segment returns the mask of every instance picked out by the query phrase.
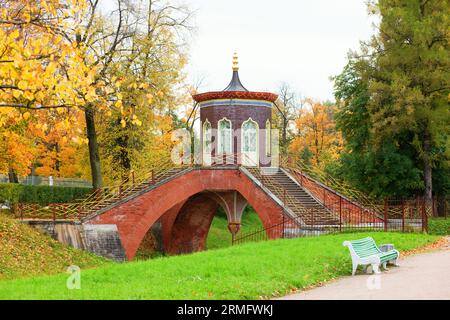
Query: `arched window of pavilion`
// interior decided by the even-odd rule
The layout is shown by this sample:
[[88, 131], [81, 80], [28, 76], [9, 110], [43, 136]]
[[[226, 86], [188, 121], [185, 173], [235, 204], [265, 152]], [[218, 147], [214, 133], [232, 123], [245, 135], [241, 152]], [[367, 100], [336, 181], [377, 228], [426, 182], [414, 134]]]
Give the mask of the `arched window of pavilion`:
[[212, 130], [211, 123], [210, 123], [207, 118], [203, 125], [203, 164], [208, 166], [211, 165], [212, 142]]
[[250, 118], [242, 124], [242, 134], [241, 138], [242, 144], [242, 151], [241, 149], [242, 157], [242, 164], [245, 166], [258, 166], [259, 160], [258, 130], [258, 124]]
[[269, 156], [271, 155], [271, 124], [269, 120], [269, 118], [266, 122], [266, 134], [265, 145], [266, 155]]
[[232, 125], [231, 121], [226, 118], [222, 118], [218, 123], [218, 128], [219, 132], [218, 137], [218, 154], [232, 154], [232, 142], [233, 137], [232, 132]]

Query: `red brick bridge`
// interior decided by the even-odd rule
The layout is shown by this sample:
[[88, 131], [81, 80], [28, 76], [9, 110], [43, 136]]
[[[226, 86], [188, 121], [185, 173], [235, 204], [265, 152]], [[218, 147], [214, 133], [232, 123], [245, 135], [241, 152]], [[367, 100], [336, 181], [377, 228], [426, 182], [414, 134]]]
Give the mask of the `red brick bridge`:
[[[301, 185], [293, 173], [281, 168], [249, 168], [232, 166], [228, 167], [185, 167], [169, 169], [159, 175], [155, 181], [143, 183], [133, 187], [127, 195], [113, 201], [105, 201], [90, 210], [82, 222], [91, 225], [116, 225], [123, 248], [128, 259], [133, 259], [147, 232], [158, 222], [161, 227], [163, 250], [169, 254], [178, 254], [189, 253], [205, 249], [207, 235], [213, 218], [219, 206], [226, 212], [231, 233], [236, 234], [239, 230], [242, 213], [248, 203], [254, 208], [265, 228], [280, 223], [284, 217], [303, 225], [308, 228], [338, 227], [340, 223], [338, 215], [324, 204], [317, 196]], [[269, 238], [277, 238], [281, 235], [271, 232]]]

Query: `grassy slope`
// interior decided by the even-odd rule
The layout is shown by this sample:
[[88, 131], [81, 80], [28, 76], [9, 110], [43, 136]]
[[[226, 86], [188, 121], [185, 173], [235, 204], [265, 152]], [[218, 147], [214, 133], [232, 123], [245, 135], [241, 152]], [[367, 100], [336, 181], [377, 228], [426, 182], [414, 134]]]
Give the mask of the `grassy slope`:
[[[214, 218], [211, 225], [207, 240], [207, 249], [213, 249], [224, 248], [231, 245], [231, 234], [227, 228], [228, 222], [225, 213], [220, 209]], [[242, 217], [241, 226], [240, 232], [245, 232], [253, 230], [262, 227], [262, 224], [257, 214], [251, 207], [247, 207]]]
[[98, 266], [106, 263], [106, 260], [83, 251], [64, 246], [58, 242], [48, 237], [41, 234], [34, 229], [28, 226], [17, 222], [6, 215], [0, 213], [0, 279], [6, 279], [43, 274], [51, 274], [63, 272], [68, 266], [73, 264], [85, 268]]
[[[26, 279], [0, 281], [0, 299], [240, 299], [251, 299], [282, 295], [295, 288], [302, 288], [340, 276], [348, 275], [352, 267], [348, 251], [342, 244], [344, 240], [360, 238], [369, 234], [344, 234], [247, 244], [228, 248], [208, 251], [185, 256], [170, 257], [103, 267], [98, 269], [81, 271], [81, 290], [68, 290], [65, 285], [67, 274]], [[371, 233], [378, 244], [392, 243], [400, 250], [407, 250], [426, 245], [439, 237], [419, 234], [383, 233]]]
[[428, 221], [428, 231], [430, 234], [443, 235], [450, 235], [450, 218], [430, 218]]

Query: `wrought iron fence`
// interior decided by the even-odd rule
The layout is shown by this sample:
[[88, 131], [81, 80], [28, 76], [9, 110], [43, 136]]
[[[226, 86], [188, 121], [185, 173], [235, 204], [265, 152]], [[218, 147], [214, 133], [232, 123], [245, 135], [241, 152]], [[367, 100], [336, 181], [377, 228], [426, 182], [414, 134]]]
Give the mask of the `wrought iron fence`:
[[[433, 206], [431, 203], [427, 203], [423, 198], [409, 199], [386, 199], [383, 203], [378, 205], [383, 214], [380, 217], [379, 213], [361, 207], [356, 211], [354, 203], [343, 201], [341, 197], [337, 202], [327, 204], [336, 209], [339, 216], [339, 222], [335, 224], [324, 223], [319, 220], [310, 219], [305, 224], [305, 216], [301, 216], [294, 218], [284, 215], [280, 219], [278, 223], [267, 227], [263, 227], [244, 233], [233, 236], [232, 241], [233, 245], [250, 242], [284, 238], [294, 238], [344, 232], [385, 231], [414, 232], [426, 232], [428, 228], [428, 219], [432, 216]], [[310, 210], [309, 214], [314, 218], [315, 210]]]

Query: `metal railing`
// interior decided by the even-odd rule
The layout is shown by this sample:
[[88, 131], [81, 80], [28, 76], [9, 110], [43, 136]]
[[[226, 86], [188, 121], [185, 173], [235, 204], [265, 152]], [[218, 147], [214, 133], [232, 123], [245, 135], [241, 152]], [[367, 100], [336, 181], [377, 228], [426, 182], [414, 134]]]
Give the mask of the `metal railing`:
[[202, 167], [215, 167], [240, 166], [244, 166], [255, 167], [259, 166], [259, 163], [255, 162], [255, 160], [251, 158], [245, 153], [236, 153], [232, 154], [222, 154], [209, 157], [209, 161], [203, 161], [206, 159], [202, 159]]
[[364, 198], [360, 200], [353, 200], [332, 189], [295, 168], [289, 168], [292, 175], [302, 187], [308, 190], [321, 202], [324, 207], [328, 208], [332, 212], [340, 214], [344, 205], [346, 208], [346, 212], [342, 217], [345, 222], [352, 222], [356, 223], [377, 221], [383, 217], [383, 208], [373, 200], [367, 201], [368, 198]]
[[17, 218], [24, 219], [60, 219], [79, 220], [84, 217], [94, 213], [127, 197], [138, 191], [156, 184], [166, 178], [170, 178], [174, 174], [173, 170], [185, 168], [185, 166], [175, 166], [170, 159], [159, 164], [147, 173], [138, 175], [134, 172], [130, 172], [129, 176], [118, 183], [96, 190], [84, 197], [73, 201], [69, 203], [59, 203], [43, 206], [36, 204], [18, 204], [17, 208], [14, 212]]
[[255, 169], [250, 171], [257, 179], [261, 181], [263, 185], [271, 191], [283, 203], [285, 208], [284, 215], [290, 218], [294, 219], [295, 223], [302, 224], [313, 224], [320, 220], [320, 218], [324, 218], [324, 215], [335, 219], [336, 221], [337, 217], [333, 213], [328, 211], [325, 207], [319, 208], [308, 208], [300, 201], [289, 193], [284, 186], [270, 175], [264, 174], [264, 169]]
[[383, 217], [372, 221], [366, 220], [362, 220], [358, 221], [357, 217], [349, 217], [354, 211], [353, 204], [340, 202], [339, 211], [339, 221], [336, 225], [324, 224], [317, 221], [313, 224], [304, 224], [298, 222], [302, 217], [292, 218], [287, 216], [283, 216], [280, 222], [270, 226], [258, 228], [241, 234], [234, 235], [232, 239], [233, 245], [249, 242], [262, 241], [283, 238], [292, 238], [321, 235], [326, 234], [348, 232], [381, 231], [422, 232], [426, 232], [428, 228], [428, 220], [432, 212], [432, 205], [420, 198], [414, 199], [403, 199], [399, 200], [387, 199], [381, 206], [383, 210]]

